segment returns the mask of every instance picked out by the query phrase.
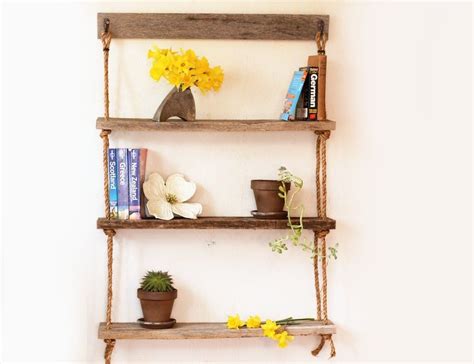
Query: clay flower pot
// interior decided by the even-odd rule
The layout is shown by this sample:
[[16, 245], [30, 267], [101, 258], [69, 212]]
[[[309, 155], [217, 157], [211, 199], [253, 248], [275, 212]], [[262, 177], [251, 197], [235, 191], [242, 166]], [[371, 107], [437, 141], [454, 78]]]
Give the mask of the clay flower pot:
[[[284, 206], [284, 200], [278, 196], [279, 188], [282, 184], [282, 182], [277, 180], [251, 180], [251, 187], [253, 190], [256, 202], [257, 208], [258, 213], [282, 213]], [[289, 191], [291, 187], [291, 183], [285, 183], [286, 191]]]
[[174, 87], [168, 94], [158, 107], [152, 120], [159, 121], [165, 121], [173, 117], [178, 117], [182, 120], [187, 121], [191, 121], [195, 120], [196, 111], [194, 98], [190, 88], [186, 89], [185, 91], [181, 91]]
[[141, 305], [144, 317], [144, 321], [149, 322], [169, 322], [171, 317], [172, 308], [173, 308], [174, 301], [177, 297], [177, 290], [169, 292], [148, 292], [138, 288], [137, 292], [137, 296], [140, 300]]

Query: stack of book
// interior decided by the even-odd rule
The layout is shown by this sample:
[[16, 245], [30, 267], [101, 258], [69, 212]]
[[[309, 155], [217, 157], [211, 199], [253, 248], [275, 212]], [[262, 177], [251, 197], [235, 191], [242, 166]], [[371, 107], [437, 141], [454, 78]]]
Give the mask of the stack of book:
[[288, 121], [301, 120], [314, 121], [321, 120], [318, 114], [318, 101], [321, 91], [321, 85], [318, 84], [320, 77], [319, 67], [302, 67], [297, 71], [294, 72], [286, 97], [282, 114], [279, 119]]
[[145, 217], [142, 188], [145, 176], [147, 149], [108, 148], [108, 172], [109, 188], [110, 210], [110, 217], [113, 219], [120, 219], [124, 220], [131, 219], [140, 219]]

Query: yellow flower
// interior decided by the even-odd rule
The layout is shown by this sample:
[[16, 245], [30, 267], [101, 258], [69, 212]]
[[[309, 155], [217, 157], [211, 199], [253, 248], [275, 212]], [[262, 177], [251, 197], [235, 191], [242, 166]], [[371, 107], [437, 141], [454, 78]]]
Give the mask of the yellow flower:
[[228, 317], [227, 326], [230, 329], [238, 329], [244, 325], [244, 324], [243, 320], [242, 322], [238, 314], [237, 315]]
[[261, 325], [261, 320], [259, 316], [257, 315], [255, 316], [251, 316], [247, 319], [246, 324], [247, 328], [259, 328]]
[[282, 331], [282, 332], [275, 335], [274, 336], [274, 340], [278, 341], [278, 345], [280, 348], [284, 348], [289, 344], [287, 343], [291, 341], [295, 338], [294, 337], [290, 335], [289, 336], [287, 331]]
[[260, 326], [263, 329], [264, 335], [265, 336], [273, 339], [274, 338], [276, 334], [276, 330], [277, 330], [281, 327], [275, 323], [277, 322], [275, 322], [271, 320], [266, 320], [266, 323]]

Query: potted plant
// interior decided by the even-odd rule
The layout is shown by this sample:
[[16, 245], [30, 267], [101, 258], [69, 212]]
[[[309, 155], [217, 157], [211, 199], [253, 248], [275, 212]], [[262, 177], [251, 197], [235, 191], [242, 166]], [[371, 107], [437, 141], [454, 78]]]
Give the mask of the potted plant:
[[284, 201], [281, 197], [282, 190], [289, 191], [291, 187], [291, 183], [283, 182], [279, 180], [251, 180], [251, 187], [254, 193], [257, 209], [251, 212], [254, 217], [267, 218], [284, 218], [287, 214], [283, 211], [284, 207]]
[[170, 318], [174, 302], [177, 296], [177, 291], [173, 286], [173, 279], [167, 272], [157, 271], [148, 271], [146, 275], [142, 279], [140, 288], [137, 291], [137, 295], [140, 300], [144, 318], [143, 317], [143, 322], [156, 326], [152, 328], [168, 328], [174, 325], [175, 320]]
[[156, 121], [164, 121], [175, 116], [187, 121], [195, 120], [195, 116], [196, 112], [194, 99], [191, 89], [192, 86], [199, 88], [203, 94], [211, 90], [218, 91], [223, 81], [224, 75], [220, 66], [210, 67], [206, 57], [199, 57], [190, 49], [177, 52], [170, 49], [162, 49], [155, 47], [148, 52], [148, 58], [152, 59], [152, 65], [150, 71], [150, 75], [154, 80], [158, 81], [163, 77], [173, 86], [173, 88], [158, 107], [153, 118]]

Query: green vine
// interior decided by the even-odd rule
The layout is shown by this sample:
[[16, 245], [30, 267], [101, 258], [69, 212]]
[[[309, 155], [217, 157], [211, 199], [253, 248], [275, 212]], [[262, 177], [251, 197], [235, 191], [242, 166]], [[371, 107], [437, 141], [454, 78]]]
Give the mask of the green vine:
[[[299, 177], [294, 175], [283, 166], [279, 168], [278, 178], [281, 183], [279, 190], [278, 196], [284, 200], [284, 206], [287, 210], [287, 223], [289, 230], [286, 235], [271, 242], [269, 244], [273, 252], [282, 253], [288, 249], [288, 245], [290, 244], [296, 247], [300, 247], [303, 251], [307, 251], [311, 252], [311, 257], [317, 256], [322, 258], [325, 254], [329, 258], [337, 259], [337, 250], [338, 244], [327, 248], [327, 252], [323, 252], [321, 248], [315, 249], [314, 241], [309, 242], [302, 234], [304, 226], [303, 224], [304, 206], [303, 204], [294, 205], [294, 199], [303, 187], [303, 180]], [[296, 188], [289, 194], [284, 185], [288, 183]], [[291, 218], [292, 212], [297, 213], [298, 218]]]

